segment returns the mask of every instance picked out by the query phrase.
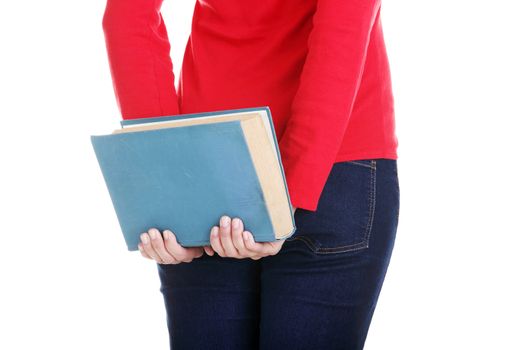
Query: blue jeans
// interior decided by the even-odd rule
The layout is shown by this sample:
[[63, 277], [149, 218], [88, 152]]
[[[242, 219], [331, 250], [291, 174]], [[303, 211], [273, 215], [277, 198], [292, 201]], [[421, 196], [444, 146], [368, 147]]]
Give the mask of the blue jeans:
[[362, 349], [392, 253], [399, 218], [399, 185], [396, 160], [379, 158], [335, 163], [321, 195], [317, 212], [297, 208], [295, 215], [297, 232], [287, 239], [278, 254], [257, 260], [228, 258], [204, 255], [188, 263], [169, 265], [157, 264], [160, 278], [160, 290], [164, 298], [171, 349], [244, 349], [285, 350], [302, 349]]

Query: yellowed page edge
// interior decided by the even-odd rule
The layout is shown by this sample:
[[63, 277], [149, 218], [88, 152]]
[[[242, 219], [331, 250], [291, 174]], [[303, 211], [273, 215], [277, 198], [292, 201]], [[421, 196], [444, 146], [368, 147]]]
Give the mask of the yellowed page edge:
[[268, 138], [266, 132], [263, 122], [260, 118], [249, 118], [251, 119], [241, 120], [241, 124], [245, 137], [263, 192], [264, 197], [268, 208], [276, 239], [283, 237], [289, 234], [293, 228], [293, 224], [285, 186], [283, 180], [280, 166], [273, 152], [272, 147], [274, 147]]
[[244, 114], [240, 114], [231, 116], [218, 116], [214, 118], [202, 119], [192, 119], [192, 118], [177, 120], [177, 121], [162, 123], [160, 124], [158, 123], [150, 125], [146, 124], [142, 124], [138, 126], [132, 127], [128, 127], [114, 130], [112, 134], [140, 131], [150, 130], [154, 130], [166, 128], [179, 127], [191, 125], [209, 124], [214, 123], [224, 122], [238, 120], [243, 120], [256, 117], [260, 115], [257, 113], [248, 113]]

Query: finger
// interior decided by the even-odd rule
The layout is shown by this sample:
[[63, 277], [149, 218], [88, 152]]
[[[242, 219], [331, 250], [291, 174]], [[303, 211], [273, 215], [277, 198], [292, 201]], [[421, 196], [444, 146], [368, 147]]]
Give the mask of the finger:
[[225, 252], [228, 257], [236, 257], [239, 255], [233, 243], [231, 235], [231, 218], [225, 215], [220, 218], [220, 226], [219, 235], [220, 241]]
[[218, 253], [219, 256], [223, 257], [227, 256], [224, 250], [220, 241], [219, 234], [219, 230], [218, 226], [213, 226], [211, 230], [210, 237], [210, 244], [213, 250]]
[[140, 252], [143, 257], [148, 259], [152, 259], [144, 250], [144, 248], [142, 242], [138, 244], [138, 248]]
[[175, 258], [166, 250], [164, 241], [158, 229], [154, 228], [150, 228], [148, 231], [149, 237], [150, 235], [151, 244], [154, 250], [161, 259], [163, 263], [167, 264], [171, 264], [175, 262]]
[[255, 242], [252, 234], [248, 231], [244, 231], [243, 233], [243, 237], [245, 241], [245, 245], [248, 250], [254, 253], [259, 256], [265, 256], [274, 254], [274, 249], [270, 243], [266, 242], [260, 243], [262, 242]]
[[275, 242], [269, 242], [269, 243], [271, 247], [270, 255], [274, 255], [278, 254], [281, 249], [283, 245], [286, 241], [285, 239], [282, 239]]
[[281, 240], [271, 242], [267, 242], [263, 244], [266, 246], [266, 250], [265, 254], [268, 255], [275, 255], [280, 251], [283, 244], [284, 244], [285, 240]]
[[252, 234], [248, 231], [244, 231], [243, 234], [242, 234], [246, 249], [253, 253], [257, 255], [262, 255], [263, 251], [263, 246], [261, 243], [255, 242]]
[[245, 246], [242, 234], [244, 229], [243, 221], [239, 218], [234, 218], [232, 221], [232, 241], [234, 246], [238, 252], [240, 257], [248, 257], [253, 256], [253, 252], [247, 250]]
[[213, 256], [215, 252], [214, 251], [212, 247], [210, 246], [204, 246], [203, 248], [207, 255], [212, 256]]
[[142, 233], [140, 236], [141, 241], [143, 244], [144, 251], [154, 260], [159, 263], [163, 263], [161, 259], [156, 253], [151, 245], [150, 236], [146, 233]]
[[202, 247], [194, 247], [186, 248], [179, 244], [177, 240], [176, 236], [171, 230], [166, 230], [162, 233], [164, 234], [165, 246], [167, 250], [177, 261], [182, 262], [191, 262], [194, 258], [202, 256], [204, 253]]
[[186, 248], [181, 246], [178, 242], [176, 236], [172, 231], [168, 230], [164, 230], [163, 233], [165, 244], [166, 249], [170, 254], [170, 255], [174, 257], [176, 261], [181, 262], [190, 262], [193, 257], [193, 251], [189, 250]]
[[185, 248], [189, 251], [192, 252], [192, 259], [200, 257], [204, 255], [204, 251], [203, 247], [200, 246], [198, 247]]

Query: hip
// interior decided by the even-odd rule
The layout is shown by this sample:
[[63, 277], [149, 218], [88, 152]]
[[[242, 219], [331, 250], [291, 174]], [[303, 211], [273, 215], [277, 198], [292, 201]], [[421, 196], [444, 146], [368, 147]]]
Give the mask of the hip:
[[[370, 159], [343, 161], [334, 163], [320, 198], [318, 208], [315, 212], [298, 208], [295, 213], [296, 231], [293, 236], [287, 238], [285, 246], [290, 242], [297, 242], [314, 254], [321, 255], [358, 252], [366, 250], [375, 242], [375, 246], [391, 249], [394, 241], [399, 217], [400, 205], [400, 197], [399, 182], [396, 159], [376, 158]], [[386, 251], [376, 252], [383, 255]]]

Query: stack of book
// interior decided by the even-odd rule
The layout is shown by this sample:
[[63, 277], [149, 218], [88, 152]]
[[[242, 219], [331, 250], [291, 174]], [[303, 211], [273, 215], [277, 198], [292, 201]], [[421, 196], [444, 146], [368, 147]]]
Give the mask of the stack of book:
[[105, 135], [91, 135], [91, 141], [128, 250], [137, 250], [141, 234], [154, 226], [161, 231], [168, 229], [172, 231], [181, 245], [187, 247], [208, 245], [211, 228], [219, 223], [221, 215], [242, 218], [244, 229], [251, 232], [257, 242], [277, 241], [292, 236], [296, 229], [293, 212], [269, 106], [124, 120], [120, 121], [121, 128]]

